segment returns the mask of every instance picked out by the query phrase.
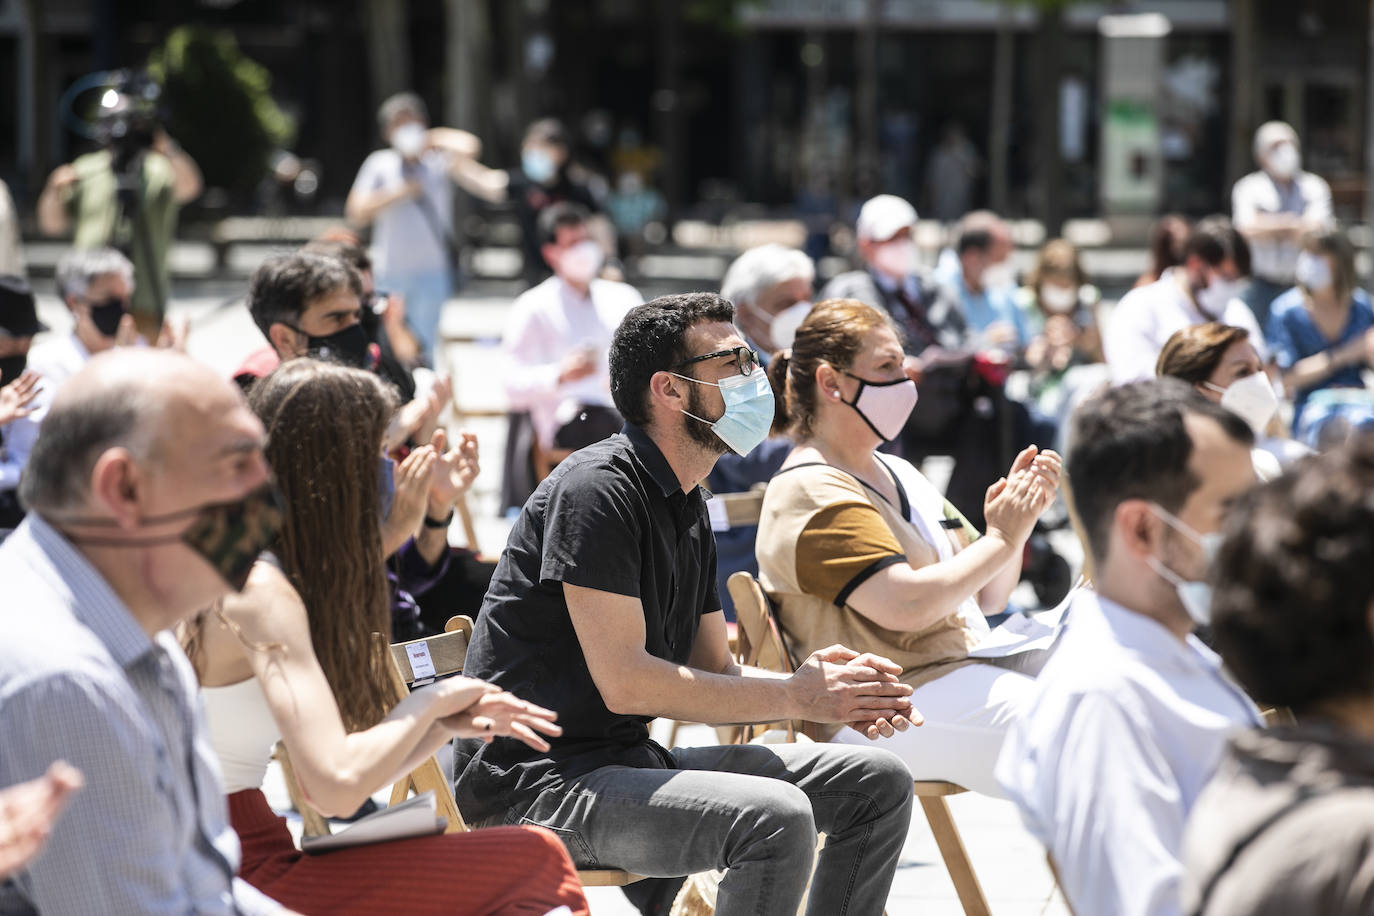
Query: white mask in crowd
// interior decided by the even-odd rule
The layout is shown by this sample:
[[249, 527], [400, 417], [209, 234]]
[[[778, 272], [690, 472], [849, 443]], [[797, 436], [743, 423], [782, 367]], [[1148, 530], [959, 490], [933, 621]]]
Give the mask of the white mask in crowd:
[[426, 130], [420, 123], [412, 121], [401, 125], [392, 132], [390, 140], [393, 149], [405, 158], [410, 159], [417, 158], [424, 149], [426, 141]]
[[855, 409], [869, 427], [887, 443], [897, 439], [918, 399], [916, 384], [907, 377], [889, 381], [874, 382], [846, 371], [845, 374], [858, 381], [859, 385], [853, 401], [844, 402]]
[[1209, 382], [1202, 383], [1208, 388], [1221, 394], [1221, 405], [1245, 420], [1257, 437], [1263, 436], [1279, 405], [1277, 395], [1268, 377], [1262, 370], [1233, 382], [1229, 387], [1223, 388]]
[[1039, 302], [1047, 311], [1058, 314], [1070, 313], [1079, 303], [1079, 297], [1077, 289], [1056, 284], [1045, 283], [1039, 290]]
[[581, 285], [589, 284], [599, 273], [604, 259], [602, 248], [595, 240], [586, 239], [575, 244], [561, 253], [558, 260], [559, 275], [569, 282]]
[[[1211, 618], [1212, 586], [1204, 581], [1185, 580], [1152, 555], [1145, 560], [1157, 574], [1174, 586], [1180, 602], [1194, 623], [1201, 626], [1209, 623]], [[1202, 547], [1207, 567], [1211, 568], [1224, 536], [1220, 533], [1201, 534], [1171, 513], [1156, 504], [1151, 504], [1152, 511], [1174, 529]]]
[[1240, 281], [1229, 281], [1218, 276], [1206, 287], [1196, 292], [1195, 297], [1196, 303], [1205, 315], [1215, 320], [1222, 317], [1228, 304], [1239, 295], [1242, 285]]
[[984, 290], [993, 290], [1002, 289], [1016, 285], [1016, 275], [1010, 257], [991, 265], [983, 270], [981, 276], [981, 285]]
[[918, 265], [918, 252], [914, 241], [909, 238], [897, 238], [877, 245], [872, 256], [872, 264], [881, 273], [895, 279], [905, 278], [915, 273]]
[[1299, 285], [1312, 292], [1322, 292], [1330, 288], [1332, 284], [1332, 276], [1329, 263], [1325, 257], [1304, 250], [1299, 253], [1295, 268], [1295, 279]]
[[794, 341], [796, 330], [809, 314], [814, 305], [809, 300], [801, 300], [773, 315], [767, 314], [752, 303], [745, 303], [748, 309], [762, 322], [768, 326], [769, 332], [773, 347], [780, 350], [791, 347]]
[[1267, 160], [1268, 171], [1277, 178], [1287, 181], [1297, 174], [1301, 166], [1301, 156], [1295, 145], [1290, 142], [1282, 142], [1273, 148], [1269, 153]]

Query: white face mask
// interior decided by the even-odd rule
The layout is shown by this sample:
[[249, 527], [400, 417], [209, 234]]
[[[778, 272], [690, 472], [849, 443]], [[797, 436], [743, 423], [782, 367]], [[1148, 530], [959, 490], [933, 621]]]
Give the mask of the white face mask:
[[581, 285], [587, 285], [599, 274], [603, 260], [603, 253], [600, 245], [592, 239], [587, 239], [575, 244], [561, 253], [558, 260], [558, 272], [561, 277], [570, 282]]
[[1301, 165], [1301, 155], [1297, 148], [1290, 142], [1283, 142], [1274, 147], [1270, 152], [1267, 159], [1268, 172], [1282, 180], [1289, 180], [1299, 172]]
[[997, 290], [1016, 285], [1016, 277], [1015, 270], [1009, 257], [1000, 262], [989, 266], [982, 271], [981, 278], [981, 285], [984, 290]]
[[770, 339], [775, 350], [790, 348], [794, 342], [796, 330], [809, 314], [814, 305], [809, 300], [801, 300], [773, 315], [767, 314], [752, 303], [744, 304], [761, 322], [768, 326]]
[[1078, 291], [1074, 288], [1047, 283], [1040, 288], [1039, 295], [1039, 302], [1047, 311], [1058, 314], [1070, 313], [1079, 303]]
[[1295, 268], [1295, 278], [1297, 283], [1311, 292], [1324, 292], [1332, 286], [1332, 273], [1329, 263], [1326, 258], [1304, 250], [1299, 253]]
[[[1212, 586], [1204, 581], [1186, 580], [1168, 568], [1151, 554], [1145, 560], [1157, 574], [1174, 586], [1180, 602], [1196, 625], [1207, 625], [1211, 620]], [[1174, 529], [1202, 547], [1207, 567], [1211, 568], [1224, 537], [1221, 533], [1201, 534], [1171, 513], [1156, 504], [1151, 504], [1152, 511]]]
[[424, 149], [426, 141], [426, 130], [419, 122], [408, 122], [398, 127], [392, 132], [390, 140], [393, 149], [405, 158], [410, 159], [417, 158]]
[[1240, 281], [1228, 281], [1218, 276], [1209, 286], [1195, 293], [1196, 303], [1206, 316], [1210, 317], [1214, 320], [1219, 319], [1223, 316], [1228, 304], [1239, 295], [1242, 285]]
[[1222, 394], [1220, 405], [1244, 419], [1258, 438], [1264, 435], [1269, 423], [1278, 410], [1278, 398], [1267, 375], [1262, 371], [1240, 378], [1225, 389], [1206, 381], [1203, 385]]
[[872, 256], [872, 266], [885, 275], [894, 279], [902, 279], [915, 273], [918, 265], [918, 251], [914, 241], [908, 238], [891, 239], [876, 246]]

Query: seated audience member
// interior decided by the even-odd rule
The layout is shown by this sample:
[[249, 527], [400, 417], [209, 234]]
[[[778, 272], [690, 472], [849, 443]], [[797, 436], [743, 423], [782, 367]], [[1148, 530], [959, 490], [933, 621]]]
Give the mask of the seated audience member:
[[[231, 823], [244, 845], [240, 877], [289, 906], [335, 913], [397, 909], [413, 913], [545, 912], [564, 903], [586, 912], [576, 875], [558, 839], [538, 829], [512, 828], [405, 840], [308, 857], [297, 850], [284, 820], [274, 814], [260, 789], [276, 740], [284, 741], [304, 795], [325, 816], [349, 815], [372, 794], [403, 776], [453, 737], [511, 736], [538, 750], [547, 750], [542, 734], [558, 734], [552, 713], [470, 678], [450, 678], [397, 699], [388, 676], [389, 650], [373, 634], [388, 631], [388, 593], [381, 538], [381, 506], [375, 482], [376, 456], [396, 402], [390, 390], [371, 373], [309, 360], [290, 361], [254, 386], [250, 404], [268, 430], [267, 455], [284, 501], [284, 524], [270, 551], [254, 562], [242, 594], [228, 597], [186, 630], [185, 641], [203, 687], [211, 743], [225, 775]], [[434, 875], [466, 873], [460, 888], [434, 884]]]
[[234, 386], [181, 355], [124, 349], [97, 357], [68, 380], [50, 406], [20, 489], [31, 514], [0, 548], [0, 573], [8, 598], [0, 613], [0, 786], [35, 779], [60, 757], [83, 771], [86, 785], [54, 828], [45, 851], [0, 892], [0, 912], [81, 913], [270, 913], [281, 908], [236, 878], [240, 846], [227, 821], [219, 769], [209, 755], [194, 673], [168, 629], [240, 586], [250, 559], [271, 541], [279, 516], [269, 490], [261, 427]]
[[957, 268], [943, 273], [940, 277], [954, 289], [970, 334], [979, 349], [997, 350], [1017, 355], [1029, 342], [1031, 334], [1022, 312], [1015, 303], [1015, 276], [1011, 264], [1012, 242], [1008, 228], [1000, 218], [987, 213], [991, 220], [962, 220], [955, 241]]
[[[968, 652], [988, 630], [984, 613], [1001, 613], [1019, 577], [1024, 546], [1039, 515], [1056, 497], [1060, 463], [1057, 454], [1027, 449], [987, 497], [988, 536], [982, 537], [913, 465], [877, 450], [898, 435], [916, 399], [915, 385], [902, 370], [903, 353], [890, 317], [856, 300], [827, 300], [819, 303], [799, 328], [790, 355], [778, 354], [770, 368], [781, 423], [798, 443], [766, 490], [757, 544], [761, 584], [775, 603], [786, 643], [802, 654], [838, 643], [891, 658], [902, 667], [901, 681], [914, 687], [913, 702], [926, 718], [925, 727], [878, 742], [903, 757], [916, 779], [945, 779], [986, 794], [1001, 794], [992, 773], [1002, 737], [1032, 682], [1025, 675], [969, 660]], [[865, 744], [865, 736], [843, 728], [833, 740]]]
[[[580, 866], [618, 867], [646, 875], [675, 876], [725, 867], [715, 913], [794, 913], [810, 884], [808, 913], [881, 913], [908, 828], [912, 799], [910, 776], [898, 758], [879, 749], [807, 744], [663, 748], [649, 738], [648, 724], [657, 716], [709, 723], [769, 722], [787, 718], [853, 723], [873, 737], [907, 727], [912, 707], [891, 661], [833, 646], [814, 654], [790, 677], [738, 666], [729, 654], [714, 574], [715, 550], [700, 484], [725, 450], [746, 454], [766, 437], [774, 406], [767, 380], [733, 325], [734, 308], [713, 293], [661, 297], [630, 311], [616, 331], [610, 350], [611, 388], [626, 431], [579, 451], [563, 462], [526, 503], [500, 561], [469, 648], [466, 672], [558, 709], [566, 730], [545, 753], [508, 738], [458, 744], [457, 787], [460, 808], [478, 824], [538, 824], [556, 830]], [[817, 858], [816, 830], [828, 836]]]
[[1093, 563], [1095, 591], [1080, 590], [1068, 608], [1066, 632], [1033, 686], [1025, 711], [1010, 727], [995, 773], [1030, 831], [1050, 852], [1070, 906], [1076, 913], [1153, 916], [1178, 913], [1183, 827], [1192, 804], [1212, 773], [1230, 732], [1260, 722], [1254, 705], [1222, 674], [1220, 661], [1191, 631], [1207, 621], [1209, 598], [1205, 582], [1212, 548], [1229, 505], [1255, 483], [1249, 452], [1254, 437], [1245, 421], [1174, 379], [1157, 379], [1112, 389], [1085, 402], [1076, 413], [1066, 471]]
[[1209, 916], [1288, 916], [1302, 913], [1326, 916], [1363, 916], [1374, 903], [1374, 877], [1369, 868], [1374, 826], [1374, 575], [1374, 437], [1363, 435], [1344, 448], [1301, 463], [1294, 472], [1257, 490], [1231, 516], [1216, 565], [1213, 633], [1225, 663], [1257, 701], [1293, 711], [1296, 725], [1243, 732], [1232, 738], [1213, 779], [1196, 802], [1185, 839], [1184, 912]]
[[623, 422], [611, 403], [607, 356], [613, 332], [628, 310], [644, 301], [628, 284], [598, 278], [604, 251], [588, 230], [589, 213], [577, 204], [561, 203], [544, 210], [538, 217], [542, 256], [554, 274], [515, 299], [501, 343], [509, 364], [505, 385], [511, 409], [529, 413], [538, 445], [544, 452], [575, 450], [618, 432]]
[[1157, 282], [1129, 291], [1116, 306], [1103, 332], [1103, 350], [1115, 384], [1151, 378], [1161, 349], [1174, 332], [1191, 325], [1217, 321], [1244, 328], [1262, 360], [1268, 359], [1264, 338], [1252, 312], [1239, 297], [1240, 284], [1250, 271], [1250, 253], [1245, 240], [1224, 216], [1213, 216], [1200, 221], [1193, 229], [1184, 248], [1184, 264], [1167, 269]]
[[28, 359], [34, 336], [48, 329], [37, 318], [34, 294], [26, 281], [17, 276], [0, 277], [0, 387], [0, 448], [0, 531], [15, 528], [23, 519], [24, 511], [17, 498], [17, 487], [39, 426], [38, 418], [29, 419], [34, 412], [42, 409], [51, 393], [39, 400], [45, 387], [36, 372], [28, 367]]
[[1165, 270], [1183, 264], [1185, 247], [1192, 228], [1192, 223], [1187, 217], [1177, 214], [1166, 214], [1154, 222], [1149, 233], [1150, 266], [1134, 281], [1133, 288], [1147, 286], [1161, 279]]
[[[767, 244], [746, 251], [729, 266], [722, 283], [721, 296], [735, 304], [737, 325], [747, 344], [759, 354], [760, 363], [766, 367], [773, 354], [791, 346], [796, 329], [811, 309], [814, 264], [804, 252], [776, 244]], [[746, 456], [721, 455], [704, 485], [712, 494], [745, 492], [773, 477], [793, 445], [775, 423], [768, 438]], [[757, 576], [758, 570], [755, 552], [756, 525], [725, 528], [713, 521], [717, 553], [717, 587], [727, 621], [736, 619], [733, 604], [725, 583], [734, 572], [745, 571]]]
[[[1273, 300], [1268, 331], [1285, 389], [1294, 395], [1293, 429], [1306, 444], [1316, 447], [1341, 436], [1323, 437], [1322, 426], [1342, 415], [1342, 407], [1311, 404], [1314, 393], [1336, 389], [1365, 390], [1363, 372], [1374, 367], [1374, 309], [1366, 292], [1358, 287], [1353, 248], [1343, 230], [1331, 229], [1305, 235], [1297, 262], [1297, 286]], [[1340, 397], [1332, 397], [1332, 405], [1340, 405]]]
[[1278, 397], [1256, 351], [1243, 328], [1212, 322], [1186, 328], [1174, 333], [1165, 344], [1156, 366], [1157, 375], [1178, 378], [1193, 385], [1198, 393], [1239, 415], [1247, 422], [1257, 439], [1252, 458], [1257, 478], [1267, 481], [1279, 475], [1283, 466], [1312, 452], [1288, 438], [1268, 436], [1268, 431], [1278, 412]]
[[26, 782], [0, 789], [0, 883], [26, 866], [39, 855], [63, 810], [73, 796], [83, 785], [81, 773], [63, 761], [55, 761], [43, 775]]

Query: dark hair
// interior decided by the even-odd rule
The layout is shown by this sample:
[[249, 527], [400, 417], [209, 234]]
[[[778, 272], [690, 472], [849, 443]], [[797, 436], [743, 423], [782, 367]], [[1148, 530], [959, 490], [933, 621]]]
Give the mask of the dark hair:
[[1226, 535], [1214, 567], [1213, 634], [1222, 657], [1246, 690], [1258, 701], [1310, 713], [1325, 700], [1369, 696], [1374, 687], [1374, 639], [1371, 635], [1370, 614], [1374, 600], [1374, 436], [1364, 435], [1329, 453], [1305, 459], [1286, 474], [1250, 492], [1227, 518]]
[[340, 259], [360, 273], [372, 272], [373, 264], [366, 248], [360, 244], [340, 239], [318, 238], [304, 245], [299, 251]]
[[305, 251], [269, 258], [253, 274], [248, 295], [249, 310], [255, 323], [266, 337], [272, 324], [281, 323], [296, 326], [310, 303], [328, 295], [345, 286], [361, 298], [362, 292], [361, 279], [357, 271], [343, 259]]
[[975, 228], [961, 232], [956, 243], [957, 254], [961, 255], [970, 250], [977, 250], [981, 252], [987, 252], [993, 245], [993, 237], [990, 230], [983, 228]]
[[413, 115], [423, 122], [428, 123], [428, 112], [424, 101], [416, 94], [412, 92], [400, 92], [390, 96], [378, 107], [377, 120], [380, 133], [385, 137], [392, 122], [403, 114]]
[[774, 431], [790, 430], [801, 440], [812, 435], [816, 409], [816, 371], [823, 362], [841, 370], [849, 368], [860, 353], [865, 335], [874, 328], [889, 327], [901, 340], [901, 335], [892, 319], [886, 312], [855, 299], [828, 299], [816, 304], [796, 331], [792, 348], [773, 355], [768, 371], [775, 398]]
[[590, 214], [586, 207], [572, 202], [558, 202], [544, 209], [539, 215], [537, 221], [537, 240], [540, 245], [556, 244], [558, 229], [575, 227], [584, 225], [590, 220]]
[[1344, 302], [1348, 300], [1358, 282], [1354, 259], [1354, 249], [1345, 232], [1336, 226], [1310, 231], [1304, 235], [1301, 242], [1302, 248], [1312, 254], [1329, 257], [1332, 261], [1332, 287], [1338, 301]]
[[1217, 422], [1231, 439], [1249, 446], [1255, 441], [1252, 430], [1240, 416], [1202, 397], [1189, 384], [1174, 378], [1157, 378], [1113, 388], [1084, 402], [1074, 414], [1067, 470], [1075, 506], [1094, 559], [1100, 564], [1105, 560], [1113, 514], [1120, 503], [1129, 499], [1147, 499], [1172, 512], [1178, 512], [1200, 482], [1187, 467], [1194, 447], [1184, 419], [1189, 415], [1205, 416]]
[[1248, 340], [1249, 335], [1246, 329], [1218, 322], [1210, 322], [1181, 329], [1170, 336], [1160, 353], [1155, 368], [1156, 375], [1177, 378], [1194, 385], [1205, 383], [1215, 371], [1227, 349], [1237, 342]]
[[1249, 246], [1244, 238], [1234, 227], [1229, 218], [1221, 215], [1213, 215], [1203, 219], [1194, 226], [1184, 246], [1184, 259], [1195, 255], [1209, 266], [1216, 267], [1226, 260], [1233, 260], [1240, 275], [1245, 276], [1250, 275], [1251, 259]]
[[691, 326], [705, 322], [733, 322], [735, 308], [729, 301], [713, 293], [699, 292], [659, 297], [629, 310], [614, 333], [609, 355], [610, 387], [615, 406], [627, 422], [646, 428], [651, 420], [647, 397], [652, 376], [657, 372], [667, 370], [696, 354], [687, 352], [686, 335]]
[[377, 463], [384, 433], [396, 407], [396, 395], [372, 373], [311, 359], [288, 360], [252, 387], [250, 405], [268, 431], [267, 456], [288, 508], [274, 550], [283, 570], [306, 606], [313, 648], [332, 689], [347, 729], [369, 728], [383, 717], [397, 700], [391, 685], [386, 645], [391, 631], [390, 606], [381, 537]]
[[569, 144], [566, 130], [561, 122], [553, 118], [544, 118], [532, 122], [527, 128], [521, 145], [533, 142], [562, 147], [567, 150]]
[[1181, 264], [1185, 257], [1184, 248], [1191, 231], [1191, 224], [1187, 217], [1177, 214], [1168, 214], [1159, 218], [1151, 227], [1149, 244], [1150, 264], [1148, 275], [1151, 280], [1158, 280], [1166, 269]]

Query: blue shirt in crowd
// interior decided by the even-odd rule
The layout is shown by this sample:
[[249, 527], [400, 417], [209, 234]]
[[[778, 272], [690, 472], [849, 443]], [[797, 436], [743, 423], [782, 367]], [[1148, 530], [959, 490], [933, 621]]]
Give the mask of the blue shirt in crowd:
[[[1273, 301], [1266, 339], [1281, 370], [1287, 371], [1300, 360], [1327, 350], [1343, 346], [1364, 334], [1374, 323], [1374, 311], [1364, 290], [1356, 289], [1352, 297], [1352, 307], [1344, 327], [1336, 340], [1330, 340], [1318, 329], [1305, 305], [1302, 290], [1295, 288], [1286, 292]], [[1321, 382], [1292, 393], [1295, 399], [1293, 429], [1298, 429], [1307, 400], [1314, 391], [1336, 387], [1364, 388], [1361, 363], [1343, 367]]]

